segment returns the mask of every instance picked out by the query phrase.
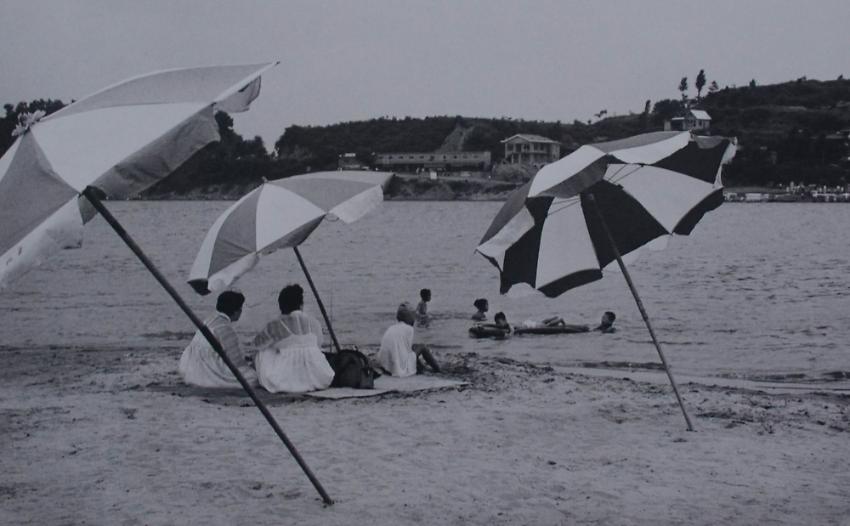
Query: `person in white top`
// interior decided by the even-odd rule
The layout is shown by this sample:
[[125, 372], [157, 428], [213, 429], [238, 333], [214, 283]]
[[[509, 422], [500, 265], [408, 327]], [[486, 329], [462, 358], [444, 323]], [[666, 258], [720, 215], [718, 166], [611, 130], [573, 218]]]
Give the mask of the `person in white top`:
[[257, 374], [260, 385], [270, 392], [300, 393], [324, 389], [329, 387], [334, 377], [334, 372], [320, 348], [322, 341], [322, 329], [318, 320], [302, 311], [303, 305], [303, 290], [300, 285], [292, 284], [281, 289], [278, 299], [281, 316], [271, 321], [256, 336], [253, 342], [258, 351], [254, 360]]
[[421, 356], [434, 372], [439, 372], [440, 368], [427, 346], [413, 344], [414, 328], [416, 317], [414, 312], [407, 303], [403, 303], [398, 307], [396, 315], [397, 323], [389, 327], [382, 337], [380, 349], [377, 355], [377, 359], [381, 367], [392, 376], [403, 377], [415, 375], [423, 368], [417, 359]]
[[[179, 364], [179, 371], [184, 381], [188, 384], [203, 387], [240, 387], [239, 382], [221, 358], [214, 350], [201, 332], [197, 331], [191, 341], [182, 354]], [[251, 383], [256, 383], [256, 374], [246, 363], [249, 357], [242, 349], [237, 335], [232, 325], [241, 317], [245, 296], [235, 291], [225, 291], [218, 296], [216, 308], [217, 312], [204, 322], [207, 327], [220, 342], [228, 357], [237, 366], [244, 377]]]

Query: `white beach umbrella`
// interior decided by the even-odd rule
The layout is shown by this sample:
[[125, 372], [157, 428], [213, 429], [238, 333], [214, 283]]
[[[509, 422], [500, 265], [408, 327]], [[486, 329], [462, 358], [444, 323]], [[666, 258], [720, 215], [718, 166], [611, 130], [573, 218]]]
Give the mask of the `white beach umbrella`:
[[350, 224], [378, 206], [383, 201], [383, 188], [394, 174], [385, 172], [351, 171], [334, 171], [298, 175], [264, 183], [241, 198], [218, 217], [205, 236], [190, 272], [188, 283], [200, 294], [223, 290], [256, 265], [261, 257], [282, 248], [296, 248], [319, 226], [325, 217], [332, 216]]
[[77, 202], [81, 193], [124, 241], [206, 338], [249, 395], [309, 478], [327, 505], [332, 501], [263, 403], [227, 355], [220, 343], [152, 263], [101, 201], [102, 196], [121, 198], [135, 195], [171, 173], [207, 144], [219, 139], [215, 111], [237, 112], [246, 110], [260, 92], [260, 75], [276, 64], [203, 67], [167, 70], [136, 77], [117, 83], [45, 117], [38, 115], [29, 116], [16, 130], [17, 140], [0, 160], [0, 286], [42, 260], [47, 253], [76, 240], [86, 216], [80, 213]]
[[334, 171], [299, 175], [264, 183], [241, 198], [218, 217], [204, 238], [191, 270], [188, 282], [196, 291], [202, 294], [225, 289], [243, 274], [255, 266], [262, 256], [283, 248], [294, 249], [327, 324], [333, 341], [339, 351], [339, 345], [329, 319], [310, 275], [297, 248], [321, 223], [325, 217], [335, 217], [347, 223], [357, 220], [382, 202], [384, 189], [394, 174], [386, 172], [352, 171]]
[[215, 111], [243, 112], [260, 92], [260, 75], [275, 64], [204, 67], [160, 71], [119, 82], [45, 117], [41, 114], [28, 115], [15, 132], [19, 137], [0, 159], [0, 288], [41, 262], [54, 249], [81, 243], [83, 221], [91, 217], [75, 213], [76, 199], [90, 186], [113, 198], [134, 196], [169, 174], [204, 146], [219, 139]]

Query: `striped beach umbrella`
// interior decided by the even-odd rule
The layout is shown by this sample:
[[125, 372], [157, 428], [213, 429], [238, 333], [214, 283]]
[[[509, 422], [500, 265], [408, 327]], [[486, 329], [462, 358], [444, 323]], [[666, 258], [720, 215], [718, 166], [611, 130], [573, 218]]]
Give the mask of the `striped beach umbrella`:
[[200, 294], [223, 290], [243, 274], [255, 266], [261, 257], [282, 248], [296, 248], [330, 215], [348, 223], [355, 221], [376, 207], [383, 199], [383, 188], [394, 174], [385, 172], [351, 171], [332, 171], [294, 176], [264, 183], [241, 198], [218, 217], [205, 236], [190, 272], [188, 283]]
[[735, 154], [735, 141], [726, 138], [693, 136], [690, 132], [655, 132], [615, 141], [586, 145], [558, 161], [542, 168], [529, 183], [515, 191], [495, 217], [476, 250], [500, 270], [501, 293], [506, 293], [514, 284], [525, 283], [553, 298], [570, 289], [602, 278], [602, 270], [615, 260], [619, 265], [634, 297], [671, 382], [689, 429], [691, 425], [665, 357], [622, 257], [663, 236], [689, 234], [705, 213], [718, 207], [723, 202], [721, 168]]
[[[615, 261], [615, 249], [621, 255], [627, 254], [657, 238], [672, 234], [688, 235], [702, 216], [723, 202], [720, 166], [732, 157], [736, 146], [727, 138], [693, 136], [688, 132], [656, 132], [616, 141], [585, 145], [557, 162], [544, 166], [530, 182], [513, 193], [495, 217], [476, 250], [499, 269], [501, 281], [501, 292], [506, 293], [514, 284], [525, 283], [553, 298], [572, 288], [602, 278], [602, 268]], [[602, 227], [603, 219], [614, 241], [613, 248]]]

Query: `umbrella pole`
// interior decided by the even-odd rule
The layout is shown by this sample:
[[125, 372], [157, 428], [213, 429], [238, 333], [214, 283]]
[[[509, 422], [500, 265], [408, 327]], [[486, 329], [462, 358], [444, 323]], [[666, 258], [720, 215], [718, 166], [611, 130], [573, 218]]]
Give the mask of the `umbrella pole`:
[[253, 401], [312, 483], [326, 505], [332, 505], [333, 501], [313, 473], [263, 402], [228, 356], [218, 340], [213, 334], [184, 301], [173, 287], [160, 272], [112, 214], [107, 209], [98, 196], [99, 190], [89, 186], [83, 191], [84, 195], [166, 291], [203, 335], [221, 358]]
[[690, 418], [686, 410], [670, 367], [666, 359], [646, 311], [635, 286], [617, 248], [613, 237], [595, 200], [595, 196], [591, 193], [588, 197], [593, 206], [595, 212], [605, 233], [620, 268], [634, 298], [652, 339], [663, 365], [686, 422], [688, 431], [694, 431]]
[[331, 321], [308, 270], [297, 246], [292, 247], [298, 260], [319, 307], [322, 315], [326, 323], [330, 335], [337, 352], [341, 352], [341, 348], [332, 326]]

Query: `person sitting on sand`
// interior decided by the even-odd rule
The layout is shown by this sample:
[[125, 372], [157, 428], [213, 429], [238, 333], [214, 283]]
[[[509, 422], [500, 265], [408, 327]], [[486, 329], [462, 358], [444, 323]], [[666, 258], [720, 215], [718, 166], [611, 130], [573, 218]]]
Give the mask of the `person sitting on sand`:
[[334, 372], [321, 350], [322, 338], [322, 329], [318, 320], [302, 311], [304, 299], [302, 286], [292, 283], [282, 289], [277, 300], [281, 315], [268, 323], [265, 327], [254, 339], [254, 344], [259, 350], [254, 361], [260, 385], [270, 392], [301, 393], [328, 388], [334, 377]]
[[478, 310], [472, 315], [471, 319], [475, 321], [487, 321], [487, 314], [486, 314], [489, 309], [489, 304], [487, 299], [483, 298], [479, 298], [474, 301], [473, 306]]
[[428, 303], [431, 299], [431, 293], [430, 289], [424, 288], [420, 290], [420, 298], [421, 300], [416, 309], [416, 325], [422, 327], [428, 327], [430, 323], [430, 318], [428, 314]]
[[[183, 379], [187, 384], [203, 387], [240, 387], [240, 384], [224, 361], [212, 347], [204, 335], [198, 330], [182, 354], [179, 364], [179, 371]], [[216, 306], [217, 312], [205, 320], [204, 324], [213, 334], [222, 346], [230, 360], [237, 366], [244, 377], [251, 383], [256, 383], [256, 376], [252, 368], [248, 367], [245, 362], [249, 357], [242, 349], [233, 325], [240, 318], [245, 298], [243, 294], [233, 291], [225, 291], [218, 296]]]
[[617, 316], [611, 311], [606, 311], [602, 316], [600, 325], [593, 329], [595, 331], [599, 331], [603, 333], [612, 333], [616, 332], [616, 328], [612, 326]]
[[413, 344], [415, 315], [407, 303], [403, 303], [398, 307], [396, 315], [397, 323], [389, 327], [385, 332], [382, 338], [380, 348], [376, 358], [381, 367], [390, 375], [400, 377], [412, 376], [423, 369], [418, 359], [421, 356], [430, 368], [435, 372], [439, 372], [440, 368], [429, 349], [424, 345]]

